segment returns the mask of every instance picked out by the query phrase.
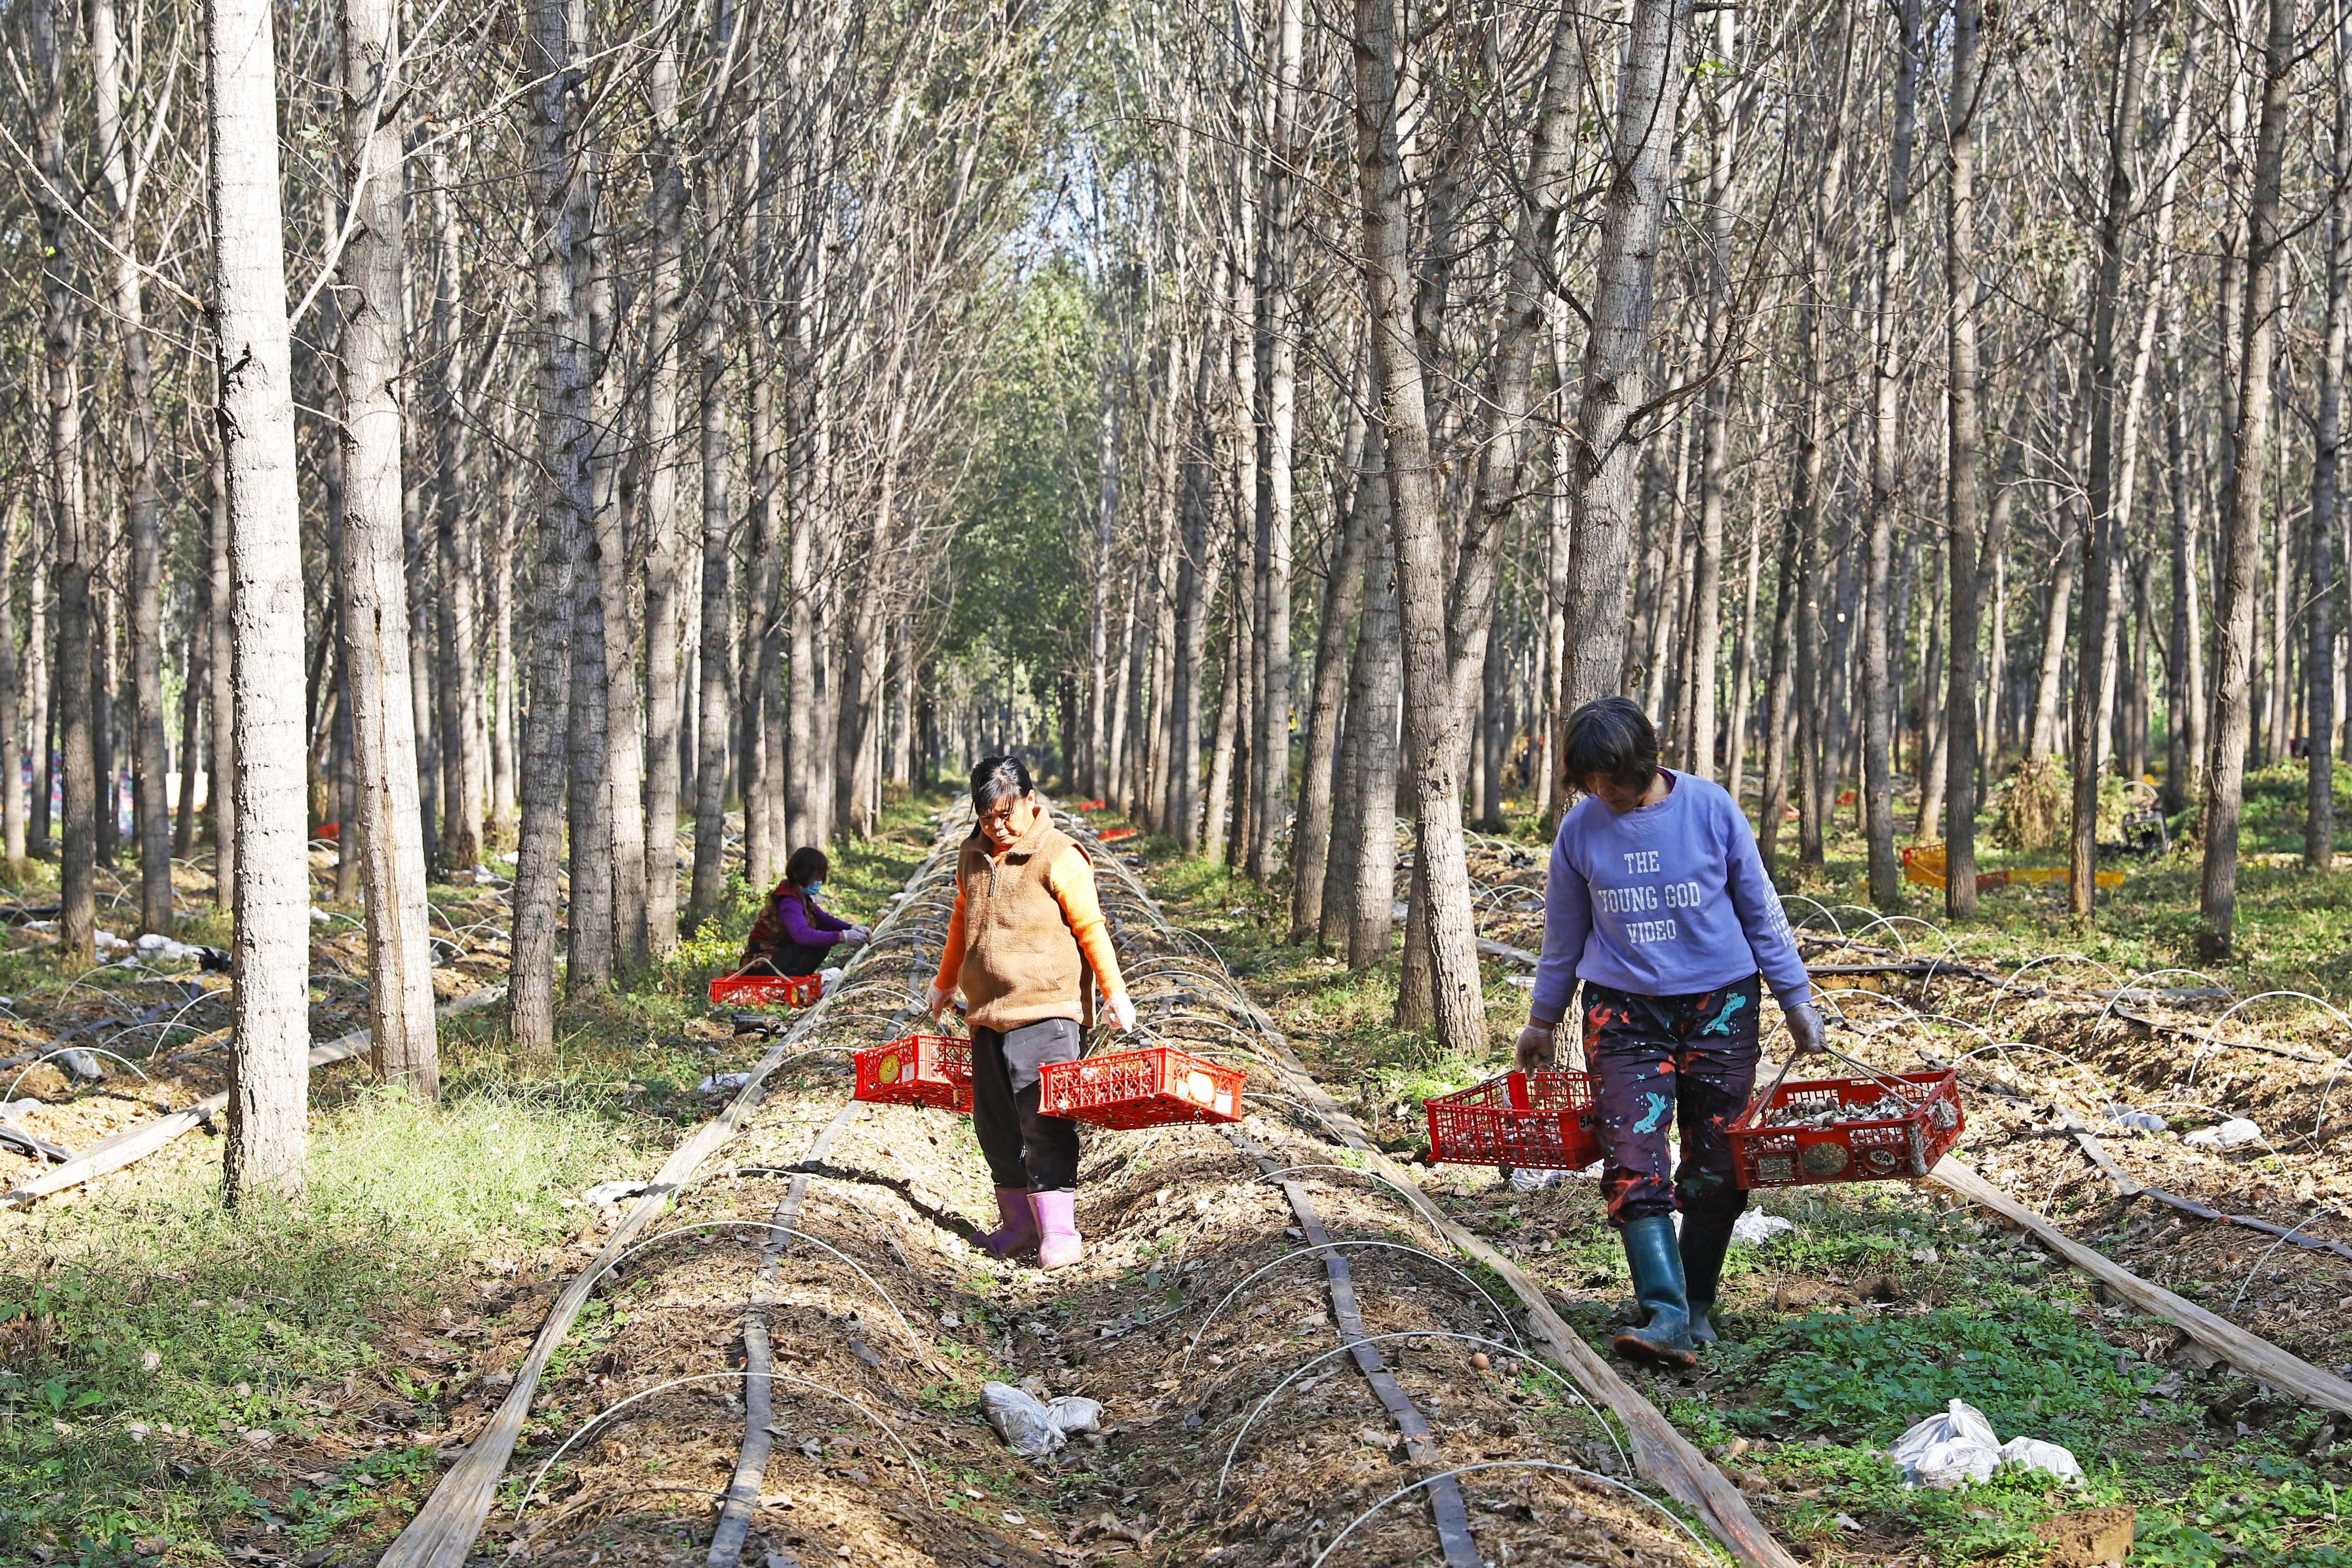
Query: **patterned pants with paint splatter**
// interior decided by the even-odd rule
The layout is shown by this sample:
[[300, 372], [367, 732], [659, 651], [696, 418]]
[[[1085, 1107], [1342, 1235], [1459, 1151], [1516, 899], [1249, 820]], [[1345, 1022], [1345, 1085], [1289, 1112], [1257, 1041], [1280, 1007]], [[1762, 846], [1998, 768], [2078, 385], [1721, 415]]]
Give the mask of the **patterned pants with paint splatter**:
[[[1747, 1194], [1737, 1184], [1727, 1130], [1742, 1113], [1752, 1092], [1759, 1058], [1760, 975], [1700, 994], [1654, 996], [1627, 993], [1587, 983], [1584, 987], [1584, 1054], [1595, 1079], [1599, 1130], [1606, 1151], [1601, 1186], [1612, 1225], [1677, 1211], [1726, 1226], [1746, 1207]], [[1678, 1165], [1670, 1164], [1669, 1137], [1679, 1131], [1682, 1156]]]

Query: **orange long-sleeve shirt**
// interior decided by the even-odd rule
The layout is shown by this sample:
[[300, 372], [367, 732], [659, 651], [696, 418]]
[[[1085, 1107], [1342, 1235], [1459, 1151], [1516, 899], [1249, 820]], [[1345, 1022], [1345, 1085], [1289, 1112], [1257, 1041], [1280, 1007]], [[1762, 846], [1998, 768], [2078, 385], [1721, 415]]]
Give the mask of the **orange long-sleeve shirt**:
[[[1123, 995], [1126, 990], [1100, 904], [1090, 861], [1083, 850], [1072, 844], [1046, 869], [1044, 879], [1070, 928], [1105, 999]], [[960, 882], [935, 984], [949, 993], [958, 988], [965, 950], [965, 900]], [[990, 858], [1002, 861], [1003, 851], [994, 851]]]

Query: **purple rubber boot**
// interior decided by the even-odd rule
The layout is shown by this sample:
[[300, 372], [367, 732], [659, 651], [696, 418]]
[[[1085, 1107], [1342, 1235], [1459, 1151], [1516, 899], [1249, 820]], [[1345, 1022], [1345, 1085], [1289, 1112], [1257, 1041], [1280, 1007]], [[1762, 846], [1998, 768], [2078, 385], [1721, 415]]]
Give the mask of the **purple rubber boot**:
[[1037, 1220], [1025, 1188], [995, 1188], [1001, 1223], [999, 1228], [978, 1238], [981, 1246], [1000, 1258], [1011, 1257], [1037, 1247], [1040, 1238]]
[[1079, 1263], [1084, 1254], [1083, 1241], [1076, 1229], [1074, 1215], [1075, 1192], [1068, 1190], [1031, 1194], [1040, 1236], [1038, 1262], [1040, 1268], [1053, 1270]]

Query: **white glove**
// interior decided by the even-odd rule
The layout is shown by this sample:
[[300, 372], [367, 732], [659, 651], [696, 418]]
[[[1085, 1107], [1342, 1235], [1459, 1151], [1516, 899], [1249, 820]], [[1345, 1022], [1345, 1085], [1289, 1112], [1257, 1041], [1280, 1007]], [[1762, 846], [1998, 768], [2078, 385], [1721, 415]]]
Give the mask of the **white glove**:
[[853, 948], [861, 947], [866, 943], [870, 934], [865, 927], [853, 925], [839, 933], [839, 939], [842, 944]]
[[1125, 993], [1108, 999], [1107, 1005], [1118, 1029], [1123, 1032], [1131, 1030], [1136, 1026], [1137, 1019], [1136, 1008], [1132, 1001]]
[[954, 991], [933, 983], [928, 987], [927, 1006], [929, 1015], [935, 1019], [940, 1017], [950, 1007], [954, 994]]
[[1801, 1003], [1784, 1008], [1784, 1019], [1791, 1037], [1790, 1058], [1792, 1062], [1821, 1052], [1825, 1046], [1825, 1026], [1819, 1013], [1808, 1004]]
[[1517, 1069], [1522, 1071], [1552, 1069], [1556, 1058], [1556, 1026], [1531, 1021], [1519, 1031], [1515, 1048], [1515, 1059]]

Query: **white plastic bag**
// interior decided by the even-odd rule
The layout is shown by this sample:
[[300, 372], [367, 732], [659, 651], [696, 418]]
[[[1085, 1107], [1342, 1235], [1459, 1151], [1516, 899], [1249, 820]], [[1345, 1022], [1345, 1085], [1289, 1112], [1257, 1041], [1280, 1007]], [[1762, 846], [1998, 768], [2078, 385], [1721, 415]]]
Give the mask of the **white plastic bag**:
[[1762, 1245], [1775, 1236], [1791, 1233], [1796, 1229], [1794, 1222], [1781, 1216], [1750, 1210], [1742, 1212], [1735, 1221], [1732, 1238], [1735, 1243], [1753, 1247]]
[[829, 966], [820, 970], [819, 973], [821, 996], [832, 994], [841, 978], [844, 972], [842, 968], [837, 966]]
[[2185, 1146], [2225, 1150], [2259, 1140], [2263, 1136], [2258, 1124], [2245, 1118], [2232, 1118], [2215, 1125], [2188, 1133], [2181, 1141]]
[[2124, 1106], [2109, 1106], [2105, 1112], [2105, 1120], [2111, 1125], [2122, 1131], [2160, 1132], [2167, 1131], [2167, 1124], [2163, 1118], [2151, 1112]]
[[1945, 1413], [1926, 1418], [1905, 1432], [1893, 1446], [1892, 1456], [1905, 1471], [1906, 1485], [1954, 1490], [1966, 1482], [1988, 1483], [2002, 1461], [2000, 1443], [1984, 1414], [1961, 1400], [1953, 1399]]
[[1064, 1395], [1045, 1403], [1019, 1387], [998, 1382], [984, 1383], [980, 1397], [985, 1415], [1011, 1447], [1026, 1457], [1040, 1458], [1065, 1446], [1071, 1433], [1098, 1430], [1103, 1406], [1097, 1401], [1080, 1396]]
[[2000, 1447], [1999, 1454], [2000, 1468], [2006, 1469], [2042, 1471], [2063, 1480], [2080, 1482], [2084, 1473], [2074, 1455], [2063, 1446], [2025, 1436], [2017, 1436]]

